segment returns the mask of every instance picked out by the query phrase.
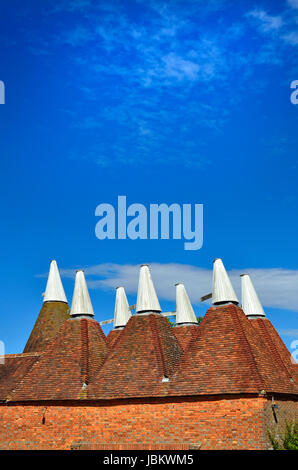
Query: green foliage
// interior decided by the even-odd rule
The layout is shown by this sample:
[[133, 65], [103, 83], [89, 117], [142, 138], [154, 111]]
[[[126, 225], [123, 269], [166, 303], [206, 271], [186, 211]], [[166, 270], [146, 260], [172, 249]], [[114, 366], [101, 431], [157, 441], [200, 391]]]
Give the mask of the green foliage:
[[269, 438], [271, 442], [272, 446], [274, 450], [298, 450], [298, 421], [291, 423], [286, 422], [286, 431], [281, 443], [279, 443], [277, 439], [268, 432]]
[[175, 325], [175, 316], [170, 316], [172, 317], [167, 317], [168, 320], [171, 326], [174, 327]]
[[[169, 322], [172, 327], [175, 326], [175, 316], [169, 316], [171, 317], [167, 317], [167, 318]], [[200, 324], [203, 319], [203, 317], [199, 316], [197, 316], [198, 325], [199, 324]]]
[[280, 450], [282, 449], [279, 444], [278, 440], [274, 438], [274, 437], [268, 430], [268, 435], [271, 443], [274, 450]]
[[287, 423], [286, 428], [286, 432], [283, 444], [285, 450], [298, 450], [298, 421], [291, 425]]

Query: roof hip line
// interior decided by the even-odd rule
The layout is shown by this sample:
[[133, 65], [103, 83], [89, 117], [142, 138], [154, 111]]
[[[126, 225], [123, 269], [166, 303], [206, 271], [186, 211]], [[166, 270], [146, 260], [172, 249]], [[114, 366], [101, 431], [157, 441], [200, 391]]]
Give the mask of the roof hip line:
[[248, 362], [257, 380], [257, 382], [260, 388], [260, 391], [264, 389], [265, 387], [263, 378], [258, 368], [253, 352], [252, 353], [251, 347], [247, 338], [243, 327], [239, 319], [236, 308], [235, 306], [232, 310], [231, 314], [234, 322], [238, 328], [239, 331], [242, 337], [243, 341], [244, 350], [247, 356]]
[[157, 359], [157, 362], [160, 368], [162, 374], [167, 377], [169, 376], [169, 373], [166, 366], [166, 361], [165, 363], [162, 347], [158, 333], [155, 321], [155, 319], [154, 315], [149, 315], [149, 320], [152, 333], [153, 340], [155, 344], [155, 351]]
[[[88, 379], [90, 379], [91, 384], [93, 380], [96, 377], [100, 370], [103, 366], [107, 358], [108, 354], [101, 360], [101, 361], [95, 371], [93, 371], [92, 376], [88, 377]], [[97, 324], [97, 328], [99, 329], [101, 337], [106, 339], [105, 335], [102, 330], [99, 324]], [[88, 375], [89, 373], [89, 360], [88, 362]], [[89, 343], [89, 335], [88, 337], [88, 345]], [[83, 319], [86, 321], [87, 323], [87, 319]], [[109, 347], [108, 350], [109, 352]], [[88, 351], [89, 353], [89, 350]], [[89, 383], [88, 384], [89, 386]]]
[[86, 319], [81, 319], [81, 371], [81, 375], [83, 383], [88, 384], [89, 376], [89, 366], [88, 362], [89, 358], [88, 359], [89, 353], [89, 345], [88, 328], [88, 324]]

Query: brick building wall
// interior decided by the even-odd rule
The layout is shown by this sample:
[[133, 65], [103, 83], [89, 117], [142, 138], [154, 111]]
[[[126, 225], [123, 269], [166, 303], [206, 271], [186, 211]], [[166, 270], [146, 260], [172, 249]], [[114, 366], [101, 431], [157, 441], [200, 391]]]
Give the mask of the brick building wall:
[[[0, 406], [0, 449], [48, 449], [93, 448], [145, 448], [160, 446], [171, 449], [176, 448], [227, 449], [265, 449], [270, 447], [267, 431], [267, 427], [272, 425], [272, 416], [271, 401], [261, 396], [237, 396], [189, 398], [139, 399], [123, 401], [71, 404], [9, 404]], [[297, 403], [280, 401], [280, 412], [284, 418], [297, 413]]]

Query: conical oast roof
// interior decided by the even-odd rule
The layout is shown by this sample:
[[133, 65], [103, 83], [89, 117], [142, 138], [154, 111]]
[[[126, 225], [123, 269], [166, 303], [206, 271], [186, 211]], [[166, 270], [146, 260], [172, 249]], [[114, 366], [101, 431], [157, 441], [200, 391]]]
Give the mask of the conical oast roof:
[[125, 328], [119, 331], [120, 337], [112, 346], [108, 355], [102, 367], [92, 379], [88, 388], [88, 399], [112, 399], [133, 397], [156, 396], [166, 394], [170, 383], [162, 379], [170, 377], [174, 370], [182, 352], [168, 319], [158, 313], [150, 313], [146, 315], [132, 315]]
[[270, 320], [264, 316], [258, 316], [256, 317], [250, 317], [250, 319], [255, 318], [254, 320], [250, 322], [263, 340], [267, 345], [267, 347], [270, 352], [272, 358], [274, 358], [275, 363], [275, 367], [281, 367], [287, 372], [288, 376], [296, 385], [296, 390], [298, 394], [298, 365], [293, 363], [293, 359], [289, 351], [283, 342]]
[[261, 303], [253, 285], [249, 275], [247, 274], [241, 274], [242, 298], [242, 308], [245, 314], [249, 317], [265, 317], [265, 313]]
[[29, 373], [26, 374], [10, 395], [10, 401], [63, 400], [74, 400], [85, 399], [87, 393], [88, 385], [91, 379], [102, 365], [108, 353], [108, 347], [106, 338], [98, 322], [92, 318], [76, 317], [69, 319], [64, 323], [56, 337], [49, 345], [40, 357], [33, 365]]
[[149, 269], [148, 265], [141, 265], [139, 279], [136, 310], [136, 313], [155, 312], [161, 312], [160, 304], [159, 303], [155, 290]]
[[88, 289], [83, 270], [79, 270], [76, 274], [75, 284], [72, 303], [70, 315], [72, 316], [83, 315], [93, 316], [94, 313]]
[[291, 355], [269, 319], [266, 316], [261, 303], [248, 274], [241, 274], [242, 294], [242, 308], [248, 319], [253, 320], [251, 323], [258, 332], [266, 344], [275, 362], [276, 366], [282, 367], [287, 373], [289, 378], [295, 382], [298, 387], [298, 375], [297, 366], [293, 365]]
[[24, 349], [24, 353], [44, 351], [51, 340], [56, 337], [61, 327], [68, 318], [69, 320], [69, 307], [67, 303], [55, 301], [46, 301], [43, 305]]
[[176, 325], [183, 324], [188, 324], [186, 323], [192, 324], [197, 323], [197, 319], [193, 309], [189, 298], [184, 285], [185, 284], [179, 283], [176, 286]]
[[222, 261], [220, 258], [214, 259], [213, 272], [212, 300], [213, 305], [231, 302], [237, 304], [238, 304], [238, 300], [229, 278]]
[[131, 316], [131, 313], [129, 309], [129, 305], [128, 302], [124, 288], [121, 286], [116, 289], [116, 299], [115, 303], [114, 320], [114, 328], [117, 328], [124, 327], [127, 323]]
[[69, 308], [59, 273], [56, 261], [53, 260], [50, 265], [50, 269], [45, 293], [42, 307], [29, 338], [24, 349], [24, 353], [44, 351], [50, 341], [55, 338], [64, 322], [69, 318]]
[[231, 303], [211, 307], [205, 315], [199, 327], [194, 327], [194, 332], [178, 364], [175, 372], [171, 378], [171, 394], [198, 395], [205, 395], [239, 393], [259, 393], [264, 390], [269, 393], [298, 393], [297, 384], [290, 380], [289, 373], [267, 346], [265, 335], [257, 331], [255, 324], [259, 322], [265, 323], [267, 319], [258, 319], [250, 321], [241, 308]]
[[44, 302], [53, 301], [58, 301], [67, 303], [67, 299], [64, 290], [61, 280], [56, 260], [52, 260], [50, 265], [50, 269], [47, 283], [46, 290], [44, 296]]

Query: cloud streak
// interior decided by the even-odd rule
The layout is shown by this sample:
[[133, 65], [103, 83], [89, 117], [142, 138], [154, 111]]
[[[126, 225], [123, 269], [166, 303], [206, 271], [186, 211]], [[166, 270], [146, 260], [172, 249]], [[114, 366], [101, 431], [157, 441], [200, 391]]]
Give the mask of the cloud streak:
[[274, 31], [278, 31], [284, 24], [284, 20], [283, 20], [282, 16], [277, 16], [269, 15], [266, 11], [262, 10], [254, 10], [250, 12], [247, 15], [257, 20], [257, 24], [261, 31], [265, 32], [265, 33]]
[[288, 5], [293, 8], [296, 9], [298, 9], [298, 0], [287, 0]]
[[[281, 11], [279, 15], [271, 15], [262, 9], [255, 9], [248, 12], [246, 16], [253, 21], [257, 29], [262, 33], [268, 37], [270, 37], [271, 42], [271, 46], [278, 50], [278, 41], [284, 41], [285, 45], [296, 46], [298, 45], [297, 17], [293, 15], [293, 10], [287, 10]], [[288, 3], [291, 8], [294, 9], [298, 8], [298, 0], [289, 0]], [[285, 49], [283, 52], [284, 57], [284, 61], [286, 61]]]
[[[244, 272], [249, 273], [264, 307], [275, 308], [298, 311], [297, 293], [298, 289], [298, 270], [289, 270], [281, 268], [245, 268], [241, 270], [232, 270], [228, 272], [232, 283], [237, 293], [239, 299], [241, 302], [240, 281], [240, 274]], [[191, 299], [194, 304], [200, 304], [200, 297], [210, 292], [212, 288], [212, 270], [201, 268], [191, 265], [179, 264], [171, 263], [167, 264], [155, 263], [150, 263], [150, 268], [156, 289], [160, 299], [168, 300], [172, 301], [175, 300], [175, 290], [174, 285], [178, 282], [184, 282]], [[105, 263], [84, 268], [89, 287], [92, 289], [98, 289], [106, 291], [112, 290], [118, 286], [123, 284], [128, 294], [136, 294], [138, 282], [139, 269], [139, 265]], [[75, 274], [75, 269], [60, 269], [61, 276], [65, 278], [74, 278]]]
[[[30, 50], [49, 57], [63, 49], [69, 69], [69, 79], [78, 92], [78, 101], [72, 104], [72, 113], [68, 115], [67, 126], [81, 136], [82, 150], [76, 145], [69, 153], [81, 155], [88, 147], [88, 157], [102, 166], [162, 164], [201, 167], [211, 164], [207, 149], [202, 148], [202, 134], [212, 138], [222, 134], [233, 112], [241, 103], [242, 98], [250, 93], [254, 96], [266, 92], [254, 79], [261, 67], [272, 76], [272, 69], [286, 67], [290, 70], [296, 58], [297, 37], [296, 0], [289, 0], [288, 5], [273, 14], [262, 7], [257, 7], [248, 12], [246, 6], [231, 7], [231, 2], [222, 0], [200, 1], [122, 1], [62, 0], [49, 9], [48, 21], [55, 21], [57, 15], [64, 23], [51, 40], [43, 38], [43, 30], [35, 39], [31, 39]], [[128, 156], [127, 149], [132, 147], [134, 152]]]

